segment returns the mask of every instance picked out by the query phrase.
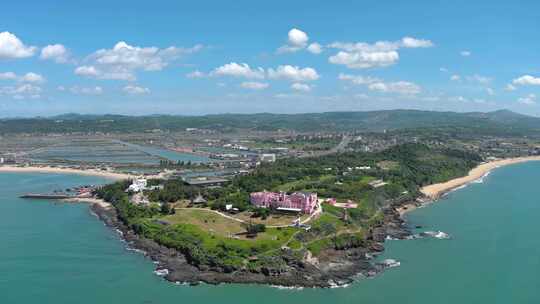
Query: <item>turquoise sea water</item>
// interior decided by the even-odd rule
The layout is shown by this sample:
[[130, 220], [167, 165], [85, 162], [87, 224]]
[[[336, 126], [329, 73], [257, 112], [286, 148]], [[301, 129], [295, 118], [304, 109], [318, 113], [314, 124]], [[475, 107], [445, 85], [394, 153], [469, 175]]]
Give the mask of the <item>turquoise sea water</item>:
[[402, 262], [400, 267], [391, 269], [373, 279], [364, 279], [347, 288], [327, 289], [282, 290], [270, 287], [241, 285], [199, 286], [178, 286], [164, 281], [153, 274], [153, 263], [138, 254], [127, 250], [116, 234], [95, 218], [84, 204], [56, 204], [43, 201], [21, 200], [16, 197], [23, 192], [44, 190], [105, 181], [97, 178], [68, 175], [24, 174], [0, 174], [0, 303], [103, 303], [258, 303], [326, 303], [512, 303], [540, 303], [540, 237], [540, 189], [537, 185], [540, 175], [540, 163], [526, 163], [498, 169], [481, 182], [451, 193], [445, 200], [410, 213], [409, 218], [412, 225], [422, 225], [431, 230], [441, 230], [452, 235], [452, 240], [423, 239], [387, 242], [386, 258], [394, 258]]

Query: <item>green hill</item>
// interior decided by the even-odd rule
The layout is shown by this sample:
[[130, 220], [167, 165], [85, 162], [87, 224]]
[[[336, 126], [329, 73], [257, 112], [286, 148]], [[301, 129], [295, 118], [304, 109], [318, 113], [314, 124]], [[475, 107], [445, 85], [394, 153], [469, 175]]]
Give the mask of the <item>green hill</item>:
[[82, 132], [145, 132], [159, 130], [168, 132], [181, 131], [187, 128], [198, 128], [213, 129], [222, 132], [233, 132], [239, 129], [262, 130], [274, 130], [283, 129], [299, 131], [350, 131], [354, 130], [373, 131], [426, 128], [457, 129], [466, 132], [473, 132], [481, 134], [498, 134], [529, 135], [540, 131], [540, 118], [520, 114], [505, 110], [484, 113], [480, 112], [463, 113], [410, 110], [386, 110], [384, 111], [308, 113], [304, 114], [272, 114], [268, 113], [248, 114], [227, 114], [196, 116], [180, 116], [162, 115], [140, 116], [106, 115], [90, 115], [68, 114], [45, 118], [28, 118], [6, 119], [0, 120], [0, 133], [4, 134], [15, 133], [59, 133]]

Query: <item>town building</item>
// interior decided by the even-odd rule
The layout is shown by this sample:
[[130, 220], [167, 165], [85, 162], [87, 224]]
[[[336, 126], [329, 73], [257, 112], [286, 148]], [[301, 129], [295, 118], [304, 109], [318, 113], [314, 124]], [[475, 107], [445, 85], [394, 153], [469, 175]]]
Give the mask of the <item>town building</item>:
[[127, 191], [134, 192], [139, 192], [145, 190], [147, 187], [147, 180], [145, 179], [136, 179], [134, 180], [133, 180], [131, 185], [128, 187]]
[[266, 154], [262, 154], [260, 158], [261, 162], [275, 162], [276, 160], [276, 154], [270, 153]]
[[206, 187], [219, 187], [228, 182], [229, 182], [229, 180], [221, 178], [207, 177], [198, 177], [194, 178], [184, 179], [184, 182], [189, 185], [193, 186]]
[[389, 183], [387, 183], [382, 180], [378, 179], [379, 180], [375, 180], [368, 183], [371, 187], [376, 188], [378, 188], [386, 185]]
[[255, 192], [250, 194], [250, 203], [261, 208], [274, 208], [281, 211], [288, 211], [299, 212], [307, 214], [312, 214], [315, 210], [318, 202], [317, 193], [309, 192], [297, 192], [290, 194], [283, 192], [270, 192], [265, 191], [261, 192]]
[[344, 203], [338, 203], [336, 199], [334, 198], [329, 198], [325, 200], [325, 202], [333, 206], [340, 208], [349, 209], [358, 207], [358, 204], [352, 201], [353, 200], [348, 200]]

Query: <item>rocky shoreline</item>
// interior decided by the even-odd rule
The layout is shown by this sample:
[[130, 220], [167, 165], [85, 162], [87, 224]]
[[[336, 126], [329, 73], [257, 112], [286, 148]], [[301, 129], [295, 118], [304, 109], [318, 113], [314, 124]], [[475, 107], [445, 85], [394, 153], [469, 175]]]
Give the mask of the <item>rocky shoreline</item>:
[[375, 275], [389, 266], [381, 263], [375, 263], [372, 258], [384, 251], [384, 242], [387, 236], [396, 239], [404, 239], [411, 235], [404, 221], [394, 207], [385, 208], [383, 224], [371, 230], [365, 247], [353, 248], [342, 250], [326, 249], [316, 258], [307, 255], [300, 261], [284, 249], [282, 256], [287, 263], [286, 268], [274, 269], [263, 268], [259, 273], [246, 270], [230, 271], [203, 266], [198, 266], [191, 265], [186, 257], [176, 250], [162, 246], [152, 240], [139, 237], [118, 219], [114, 207], [108, 207], [98, 204], [92, 204], [90, 208], [106, 225], [121, 232], [122, 237], [132, 249], [140, 250], [157, 264], [156, 270], [167, 280], [172, 282], [196, 285], [202, 282], [210, 284], [231, 283], [241, 283], [262, 284], [289, 287], [327, 288], [345, 286], [353, 282], [356, 277], [361, 276], [369, 277]]

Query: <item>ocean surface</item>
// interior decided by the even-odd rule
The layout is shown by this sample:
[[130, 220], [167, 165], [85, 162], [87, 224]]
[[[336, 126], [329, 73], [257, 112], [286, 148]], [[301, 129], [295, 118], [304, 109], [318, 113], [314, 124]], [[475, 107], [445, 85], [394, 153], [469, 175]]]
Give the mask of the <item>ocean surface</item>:
[[233, 304], [298, 303], [318, 304], [361, 303], [540, 303], [540, 239], [538, 235], [540, 231], [540, 161], [501, 168], [494, 171], [480, 183], [475, 183], [454, 192], [435, 204], [416, 210], [408, 215], [411, 225], [422, 225], [425, 230], [443, 231], [452, 235], [450, 240], [428, 239], [389, 241], [383, 258], [398, 259], [402, 265], [371, 279], [362, 279], [347, 288], [288, 290], [262, 286], [241, 285], [199, 286], [194, 287], [171, 284], [153, 274], [153, 263], [137, 252], [128, 251], [115, 232], [103, 225], [89, 210], [86, 204], [65, 204], [19, 199], [18, 195], [26, 192], [47, 191], [76, 185], [102, 183], [103, 179], [70, 175], [24, 174], [0, 173], [0, 304], [67, 303], [117, 304], [124, 303], [229, 303]]

